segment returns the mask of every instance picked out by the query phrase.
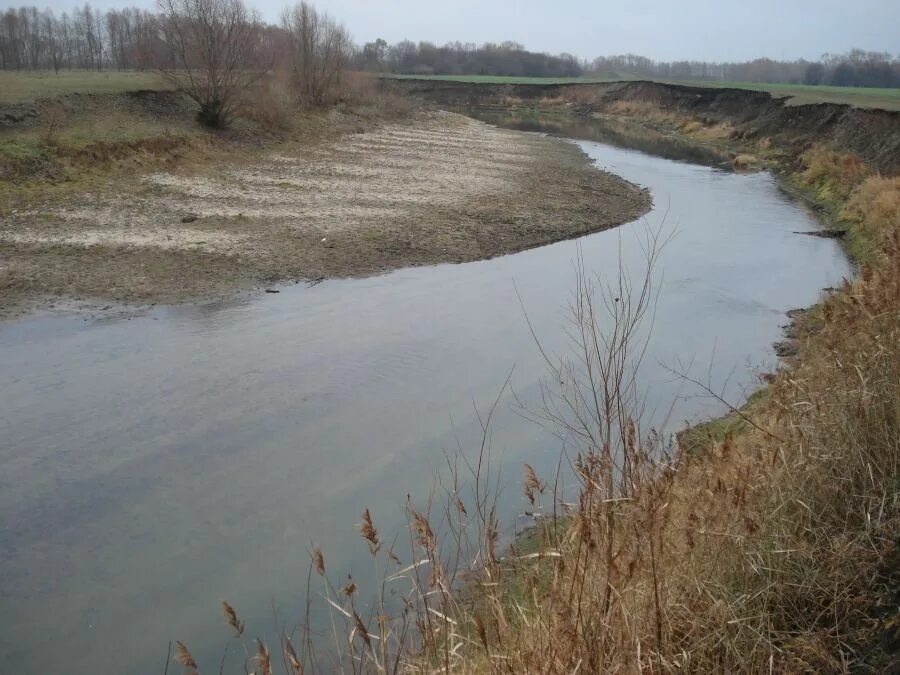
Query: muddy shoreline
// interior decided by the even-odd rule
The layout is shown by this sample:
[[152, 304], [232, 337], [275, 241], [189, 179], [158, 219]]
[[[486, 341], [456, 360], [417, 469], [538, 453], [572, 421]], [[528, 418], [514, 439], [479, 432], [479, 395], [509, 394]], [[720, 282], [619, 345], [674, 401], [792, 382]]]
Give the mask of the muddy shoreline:
[[646, 214], [652, 203], [648, 192], [595, 168], [577, 146], [561, 140], [501, 129], [453, 113], [423, 112], [407, 121], [313, 145], [293, 143], [238, 164], [231, 162], [200, 172], [162, 172], [111, 179], [106, 186], [83, 194], [32, 199], [25, 208], [0, 212], [0, 318], [13, 318], [33, 310], [101, 310], [114, 305], [137, 306], [225, 298], [237, 292], [265, 289], [276, 283], [378, 274], [401, 267], [486, 259], [617, 226]]

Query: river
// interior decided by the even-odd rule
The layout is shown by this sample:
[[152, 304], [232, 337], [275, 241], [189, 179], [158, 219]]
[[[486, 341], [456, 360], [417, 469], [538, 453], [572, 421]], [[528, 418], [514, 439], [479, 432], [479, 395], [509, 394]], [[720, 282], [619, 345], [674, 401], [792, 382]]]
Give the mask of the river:
[[[650, 189], [656, 205], [639, 223], [487, 261], [400, 270], [383, 276], [281, 287], [281, 292], [217, 303], [156, 308], [129, 319], [87, 320], [78, 316], [38, 316], [0, 326], [0, 671], [51, 673], [162, 673], [169, 640], [182, 639], [213, 673], [229, 634], [218, 611], [222, 597], [237, 607], [251, 635], [272, 634], [276, 621], [291, 624], [301, 616], [309, 546], [319, 544], [336, 580], [350, 571], [364, 580], [371, 563], [355, 527], [368, 507], [384, 537], [401, 531], [407, 493], [419, 504], [426, 499], [448, 450], [473, 448], [481, 432], [472, 406], [487, 408], [512, 370], [511, 387], [521, 397], [533, 396], [544, 371], [517, 293], [545, 348], [557, 354], [568, 350], [563, 326], [574, 283], [573, 261], [579, 246], [589, 272], [615, 275], [620, 255], [633, 273], [642, 272], [641, 236], [648, 226], [673, 235], [659, 258], [659, 300], [641, 382], [650, 410], [673, 409], [672, 420], [696, 420], [721, 412], [721, 407], [674, 379], [666, 367], [692, 362], [736, 403], [757, 383], [757, 373], [777, 367], [771, 343], [779, 339], [786, 310], [813, 302], [852, 270], [836, 241], [796, 234], [820, 227], [812, 213], [783, 194], [768, 173], [738, 174], [582, 140], [578, 143], [600, 166]], [[502, 472], [501, 521], [511, 531], [524, 504], [519, 485], [522, 461], [551, 477], [561, 448], [550, 432], [521, 419], [507, 391], [491, 425], [494, 460]]]

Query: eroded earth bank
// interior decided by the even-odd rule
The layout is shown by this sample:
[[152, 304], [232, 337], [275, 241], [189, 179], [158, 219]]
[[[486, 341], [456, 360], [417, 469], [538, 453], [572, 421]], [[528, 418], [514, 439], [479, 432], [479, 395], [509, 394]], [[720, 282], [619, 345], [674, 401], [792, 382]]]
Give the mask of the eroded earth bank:
[[403, 266], [482, 259], [596, 231], [634, 220], [650, 208], [648, 192], [593, 167], [578, 146], [552, 138], [500, 129], [451, 113], [421, 112], [408, 121], [314, 145], [290, 144], [258, 155], [250, 162], [232, 162], [190, 171], [123, 176], [87, 193], [36, 197], [23, 208], [0, 211], [0, 316], [13, 316], [32, 308], [49, 308], [71, 304], [102, 308], [105, 303], [146, 304], [215, 297], [280, 281], [372, 274]]

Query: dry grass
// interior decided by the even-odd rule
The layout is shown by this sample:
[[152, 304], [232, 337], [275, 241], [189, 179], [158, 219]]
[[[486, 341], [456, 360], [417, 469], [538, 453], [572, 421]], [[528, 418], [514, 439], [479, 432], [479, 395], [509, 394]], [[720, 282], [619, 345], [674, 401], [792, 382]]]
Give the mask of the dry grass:
[[[703, 124], [702, 122], [698, 128], [695, 122], [688, 122], [687, 125], [682, 127], [683, 133], [702, 141], [724, 141], [734, 137], [736, 127], [733, 124], [724, 122]], [[692, 131], [687, 127], [693, 126]]]
[[803, 184], [816, 190], [817, 198], [824, 203], [847, 199], [853, 191], [871, 172], [861, 158], [852, 154], [835, 152], [823, 144], [813, 146], [802, 155], [801, 159], [804, 169], [800, 175], [800, 179]]
[[67, 70], [57, 73], [50, 71], [0, 71], [0, 105], [55, 99], [66, 94], [118, 94], [126, 91], [167, 89], [166, 83], [154, 72], [130, 71], [106, 71]]
[[[456, 623], [438, 645], [459, 672], [808, 672], [885, 671], [898, 665], [895, 655], [877, 645], [896, 638], [897, 534], [900, 529], [900, 495], [897, 480], [900, 463], [900, 236], [896, 232], [885, 253], [892, 264], [868, 271], [825, 303], [820, 326], [805, 335], [804, 360], [778, 374], [749, 431], [736, 438], [727, 436], [700, 455], [686, 456], [677, 448], [666, 450], [652, 434], [639, 441], [628, 374], [614, 363], [630, 339], [631, 313], [618, 314], [612, 335], [598, 335], [594, 290], [582, 284], [575, 316], [577, 344], [587, 348], [574, 369], [551, 367], [544, 418], [582, 448], [573, 465], [582, 487], [575, 504], [552, 504], [568, 510], [563, 533], [545, 523], [540, 529], [537, 555], [481, 567], [468, 602], [454, 607]], [[439, 655], [426, 643], [419, 669], [436, 665]], [[526, 473], [525, 492], [532, 499], [538, 479]]]
[[867, 178], [855, 188], [845, 206], [840, 212], [840, 216], [854, 224], [854, 239], [862, 249], [856, 252], [857, 258], [868, 259], [885, 251], [887, 241], [896, 231], [900, 222], [900, 177], [885, 178], [878, 174]]
[[618, 100], [606, 105], [599, 96], [586, 87], [583, 92], [576, 91], [566, 92], [567, 98], [586, 104], [596, 105], [604, 108], [607, 114], [634, 120], [641, 124], [656, 125], [673, 128], [680, 134], [700, 143], [718, 143], [730, 140], [735, 136], [736, 128], [734, 124], [729, 122], [719, 122], [706, 119], [700, 119], [684, 113], [662, 108], [656, 102], [637, 100]]
[[390, 81], [379, 78], [370, 73], [350, 71], [344, 74], [339, 85], [331, 93], [332, 100], [337, 104], [351, 107], [356, 110], [367, 109], [370, 113], [390, 117], [401, 117], [407, 115], [412, 111], [413, 105], [410, 99], [396, 90]]
[[628, 117], [637, 117], [647, 121], [652, 121], [671, 120], [672, 116], [660, 108], [654, 103], [647, 101], [625, 100], [618, 100], [609, 105], [607, 109], [610, 114]]
[[846, 247], [853, 258], [862, 263], [875, 265], [888, 263], [890, 242], [900, 224], [900, 177], [886, 177], [874, 172], [855, 154], [837, 152], [819, 143], [800, 156], [802, 170], [794, 178], [800, 186], [811, 191], [816, 201], [827, 209], [836, 223], [847, 229]]
[[601, 102], [602, 99], [601, 90], [596, 87], [590, 86], [569, 86], [561, 89], [560, 95], [565, 102], [573, 103], [577, 105], [595, 105]]
[[292, 129], [297, 119], [298, 106], [295, 95], [291, 91], [286, 73], [274, 72], [255, 83], [249, 91], [243, 93], [239, 106], [240, 114], [263, 129], [275, 131], [286, 131]]
[[737, 155], [736, 155], [732, 161], [732, 166], [737, 170], [744, 170], [751, 169], [759, 165], [759, 160], [756, 156], [746, 153], [742, 153]]
[[704, 129], [704, 125], [700, 121], [696, 120], [689, 120], [683, 122], [680, 126], [680, 131], [685, 134], [688, 135], [694, 134]]

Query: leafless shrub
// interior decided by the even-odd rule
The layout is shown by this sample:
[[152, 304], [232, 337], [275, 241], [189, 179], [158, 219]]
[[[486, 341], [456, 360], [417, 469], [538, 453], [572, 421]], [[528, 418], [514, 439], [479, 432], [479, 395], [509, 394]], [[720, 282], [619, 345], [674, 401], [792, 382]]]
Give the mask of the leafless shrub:
[[414, 105], [411, 99], [397, 90], [389, 80], [381, 79], [370, 73], [347, 71], [341, 79], [339, 88], [332, 91], [329, 97], [330, 100], [344, 104], [361, 115], [369, 114], [375, 117], [396, 118], [409, 115], [414, 109]]
[[199, 105], [198, 120], [207, 127], [220, 128], [227, 126], [237, 109], [241, 94], [259, 77], [262, 70], [258, 61], [261, 26], [256, 12], [247, 8], [241, 0], [159, 0], [161, 33], [175, 59], [174, 67], [160, 66], [160, 73]]
[[317, 11], [310, 3], [302, 2], [282, 12], [282, 27], [287, 34], [287, 61], [295, 91], [302, 106], [318, 106], [328, 102], [329, 95], [339, 90], [342, 78], [352, 53], [352, 43], [346, 28], [325, 13]]
[[256, 123], [262, 129], [272, 131], [285, 131], [293, 128], [297, 120], [297, 106], [288, 75], [282, 71], [273, 71], [262, 77], [243, 92], [240, 98], [240, 110], [241, 116]]
[[43, 108], [41, 112], [42, 129], [41, 134], [41, 141], [46, 145], [54, 145], [57, 141], [57, 134], [61, 128], [65, 125], [67, 118], [67, 113], [64, 106], [58, 102], [48, 102]]

